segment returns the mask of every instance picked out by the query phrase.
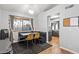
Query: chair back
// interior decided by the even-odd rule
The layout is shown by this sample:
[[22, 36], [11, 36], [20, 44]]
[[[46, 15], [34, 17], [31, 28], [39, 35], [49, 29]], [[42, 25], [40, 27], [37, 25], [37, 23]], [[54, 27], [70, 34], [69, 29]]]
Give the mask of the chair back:
[[26, 39], [27, 40], [33, 40], [33, 34], [29, 34]]
[[34, 38], [35, 39], [39, 39], [40, 37], [40, 33], [38, 32], [36, 32]]

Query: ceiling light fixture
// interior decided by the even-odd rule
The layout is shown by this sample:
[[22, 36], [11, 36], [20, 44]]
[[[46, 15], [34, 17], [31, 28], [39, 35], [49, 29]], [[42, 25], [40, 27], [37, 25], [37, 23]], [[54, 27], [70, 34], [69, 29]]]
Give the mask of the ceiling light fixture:
[[33, 10], [29, 10], [30, 15], [31, 14], [34, 14], [34, 11]]

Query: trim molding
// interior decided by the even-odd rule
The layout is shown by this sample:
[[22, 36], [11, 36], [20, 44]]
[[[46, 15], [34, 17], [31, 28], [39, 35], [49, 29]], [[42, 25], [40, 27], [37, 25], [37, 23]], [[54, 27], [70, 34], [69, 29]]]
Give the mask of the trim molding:
[[60, 48], [65, 50], [71, 53], [75, 54], [79, 54], [79, 53], [69, 49], [62, 47], [60, 47]]

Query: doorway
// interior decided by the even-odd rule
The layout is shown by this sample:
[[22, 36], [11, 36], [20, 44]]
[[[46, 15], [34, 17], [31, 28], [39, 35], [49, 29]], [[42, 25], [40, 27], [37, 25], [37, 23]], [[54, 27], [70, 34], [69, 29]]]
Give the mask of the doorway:
[[[55, 42], [54, 39], [57, 41], [57, 39], [59, 43], [59, 31], [60, 27], [59, 16], [52, 16], [54, 17], [50, 16], [49, 15], [47, 22], [47, 24], [48, 28], [47, 26], [48, 30], [48, 36], [47, 34], [48, 38], [47, 36], [48, 40], [48, 43], [53, 44]], [[53, 42], [52, 43], [52, 41], [53, 41]]]
[[57, 16], [49, 16], [47, 22], [47, 27], [48, 25], [47, 30], [48, 28], [47, 34], [48, 38], [47, 36], [48, 40], [48, 42], [51, 46], [52, 44], [52, 53], [61, 53], [60, 44], [59, 35], [60, 23], [60, 19], [59, 15], [55, 15]]

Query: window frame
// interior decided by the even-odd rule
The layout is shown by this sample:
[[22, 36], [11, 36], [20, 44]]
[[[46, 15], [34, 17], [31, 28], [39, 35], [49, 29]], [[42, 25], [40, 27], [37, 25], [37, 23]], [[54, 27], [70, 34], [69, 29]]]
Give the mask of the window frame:
[[[23, 17], [19, 16], [9, 15], [10, 17], [10, 23], [9, 24], [11, 29], [16, 32], [16, 31], [20, 32], [21, 31], [33, 31], [34, 30], [33, 25], [33, 19], [31, 18]], [[15, 21], [17, 17], [18, 19], [22, 21], [22, 30], [18, 30], [14, 29], [13, 22], [14, 24], [14, 19]], [[31, 22], [31, 30], [23, 30], [23, 20], [30, 20]], [[20, 17], [22, 19], [19, 19]], [[19, 18], [18, 18], [18, 17], [19, 17]]]

